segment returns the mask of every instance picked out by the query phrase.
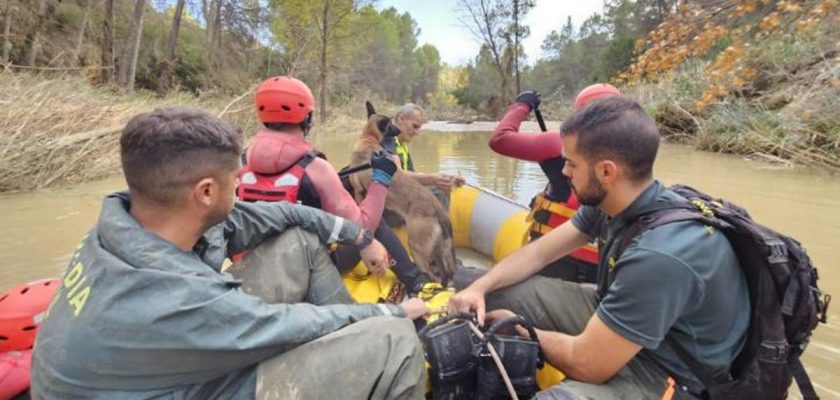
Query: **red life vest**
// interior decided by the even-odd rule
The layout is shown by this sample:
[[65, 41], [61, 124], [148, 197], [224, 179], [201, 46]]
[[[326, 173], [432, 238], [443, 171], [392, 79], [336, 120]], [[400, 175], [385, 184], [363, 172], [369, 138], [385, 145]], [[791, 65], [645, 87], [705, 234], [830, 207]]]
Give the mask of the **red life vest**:
[[[528, 218], [531, 222], [530, 233], [531, 240], [541, 237], [556, 227], [572, 218], [574, 214], [580, 206], [575, 195], [571, 195], [568, 202], [558, 202], [550, 200], [545, 197], [544, 193], [540, 193], [535, 196], [532, 203], [531, 212]], [[584, 262], [598, 265], [598, 248], [591, 244], [587, 244], [568, 255], [571, 257]]]
[[[263, 201], [272, 202], [286, 201], [293, 203], [297, 203], [304, 179], [305, 169], [320, 153], [312, 149], [289, 168], [276, 174], [267, 175], [254, 172], [247, 163], [240, 171], [239, 176], [240, 183], [236, 190], [238, 200], [249, 202]], [[231, 260], [236, 263], [241, 260], [247, 252], [232, 255]]]
[[239, 177], [240, 183], [237, 189], [237, 196], [239, 200], [248, 202], [263, 201], [275, 202], [279, 201], [298, 202], [298, 197], [300, 193], [306, 167], [320, 154], [313, 149], [289, 168], [276, 174], [268, 175], [256, 173], [246, 164], [240, 171]]

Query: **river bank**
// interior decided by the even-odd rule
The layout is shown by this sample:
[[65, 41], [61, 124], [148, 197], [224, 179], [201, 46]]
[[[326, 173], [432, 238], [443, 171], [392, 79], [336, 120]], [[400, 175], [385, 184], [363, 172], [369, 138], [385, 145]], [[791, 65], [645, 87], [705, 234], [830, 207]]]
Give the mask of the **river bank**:
[[[250, 136], [258, 127], [251, 105], [251, 92], [235, 96], [221, 95], [198, 97], [178, 92], [162, 99], [149, 92], [140, 91], [128, 96], [110, 89], [91, 87], [83, 79], [71, 77], [55, 77], [5, 71], [0, 74], [0, 193], [32, 190], [41, 188], [72, 185], [119, 173], [118, 140], [121, 128], [133, 115], [162, 107], [198, 107], [214, 112]], [[687, 134], [682, 136], [674, 133], [673, 120], [662, 126], [669, 139], [683, 142], [704, 150], [747, 155], [756, 160], [787, 168], [810, 164], [795, 155], [809, 151], [793, 133], [787, 142], [771, 145], [785, 151], [779, 153], [752, 146], [756, 136], [728, 134], [724, 137], [707, 133], [694, 140]], [[323, 139], [336, 135], [355, 135], [364, 123], [363, 100], [352, 100], [332, 108], [332, 117], [325, 122], [317, 122], [310, 139], [317, 144]], [[471, 121], [434, 110], [430, 112], [430, 119], [440, 114], [459, 122], [431, 121], [423, 128], [428, 131], [454, 132], [473, 131], [493, 131], [496, 121]], [[837, 149], [833, 155], [826, 156], [832, 162], [817, 164], [823, 171], [840, 172], [840, 162], [835, 163]], [[647, 103], [654, 97], [652, 90], [642, 91], [637, 89], [629, 94]], [[523, 123], [522, 131], [535, 133], [540, 131], [536, 122], [530, 120]], [[559, 130], [559, 121], [547, 121], [548, 130]], [[380, 110], [394, 110], [394, 104], [377, 104]], [[744, 114], [745, 123], [753, 121], [749, 115]], [[658, 107], [663, 107], [665, 100], [659, 100]], [[551, 115], [556, 119], [565, 115]], [[710, 137], [720, 139], [713, 142]]]

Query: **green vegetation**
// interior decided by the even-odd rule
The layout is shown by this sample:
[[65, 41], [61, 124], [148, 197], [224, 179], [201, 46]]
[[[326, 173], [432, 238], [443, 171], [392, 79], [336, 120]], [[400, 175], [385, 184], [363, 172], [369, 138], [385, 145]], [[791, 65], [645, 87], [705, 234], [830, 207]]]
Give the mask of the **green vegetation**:
[[296, 76], [309, 83], [318, 101], [318, 132], [345, 131], [363, 116], [362, 101], [372, 99], [384, 110], [409, 100], [425, 106], [431, 118], [455, 120], [497, 119], [519, 90], [534, 89], [543, 93], [543, 112], [549, 120], [568, 117], [573, 97], [581, 88], [596, 82], [611, 82], [644, 103], [668, 138], [706, 150], [744, 154], [775, 162], [840, 169], [840, 5], [837, 0], [724, 0], [712, 2], [678, 2], [674, 0], [606, 0], [602, 11], [576, 26], [568, 18], [544, 39], [542, 58], [527, 61], [521, 42], [531, 34], [523, 20], [536, 4], [534, 0], [459, 0], [451, 5], [481, 47], [471, 62], [463, 66], [444, 65], [435, 46], [417, 42], [420, 28], [409, 12], [377, 8], [372, 0], [5, 0], [0, 3], [0, 138], [0, 191], [27, 189], [99, 176], [116, 168], [115, 130], [133, 114], [163, 105], [192, 105], [222, 111], [248, 134], [256, 128], [250, 105], [251, 91], [265, 77], [284, 74]]

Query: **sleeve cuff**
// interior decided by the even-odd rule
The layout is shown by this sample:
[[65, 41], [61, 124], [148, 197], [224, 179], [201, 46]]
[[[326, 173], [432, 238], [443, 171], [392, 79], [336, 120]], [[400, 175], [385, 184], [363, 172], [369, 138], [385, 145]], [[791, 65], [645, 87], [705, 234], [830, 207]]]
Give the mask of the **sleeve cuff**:
[[584, 227], [585, 223], [575, 216], [573, 216], [571, 220], [571, 223], [579, 230], [585, 234], [591, 239], [595, 238], [594, 237], [594, 236], [590, 230], [589, 227], [585, 226]]
[[613, 331], [627, 340], [648, 349], [654, 349], [658, 347], [662, 340], [646, 335], [640, 333], [626, 326], [612, 317], [610, 313], [602, 307], [599, 306], [596, 310], [596, 314], [601, 321]]
[[380, 303], [376, 305], [377, 309], [379, 310], [381, 314], [387, 316], [406, 317], [406, 313], [401, 306], [394, 304], [388, 304]]
[[346, 245], [350, 245], [354, 244], [361, 230], [361, 226], [351, 221], [336, 216], [333, 228], [328, 243], [332, 243], [337, 242]]

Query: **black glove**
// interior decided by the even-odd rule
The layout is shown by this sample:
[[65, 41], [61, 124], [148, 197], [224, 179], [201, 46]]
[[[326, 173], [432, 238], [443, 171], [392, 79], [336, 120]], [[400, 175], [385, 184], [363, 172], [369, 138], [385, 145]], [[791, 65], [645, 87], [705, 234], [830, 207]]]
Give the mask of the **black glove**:
[[384, 133], [385, 138], [386, 137], [394, 137], [398, 136], [401, 132], [399, 128], [394, 124], [393, 123], [389, 123]]
[[397, 166], [392, 159], [390, 154], [382, 150], [380, 150], [372, 154], [370, 163], [373, 170], [373, 180], [387, 186], [391, 183], [391, 179], [397, 170]]
[[541, 102], [541, 96], [539, 92], [533, 91], [524, 91], [517, 96], [515, 102], [518, 103], [527, 104], [532, 111], [538, 108]]

